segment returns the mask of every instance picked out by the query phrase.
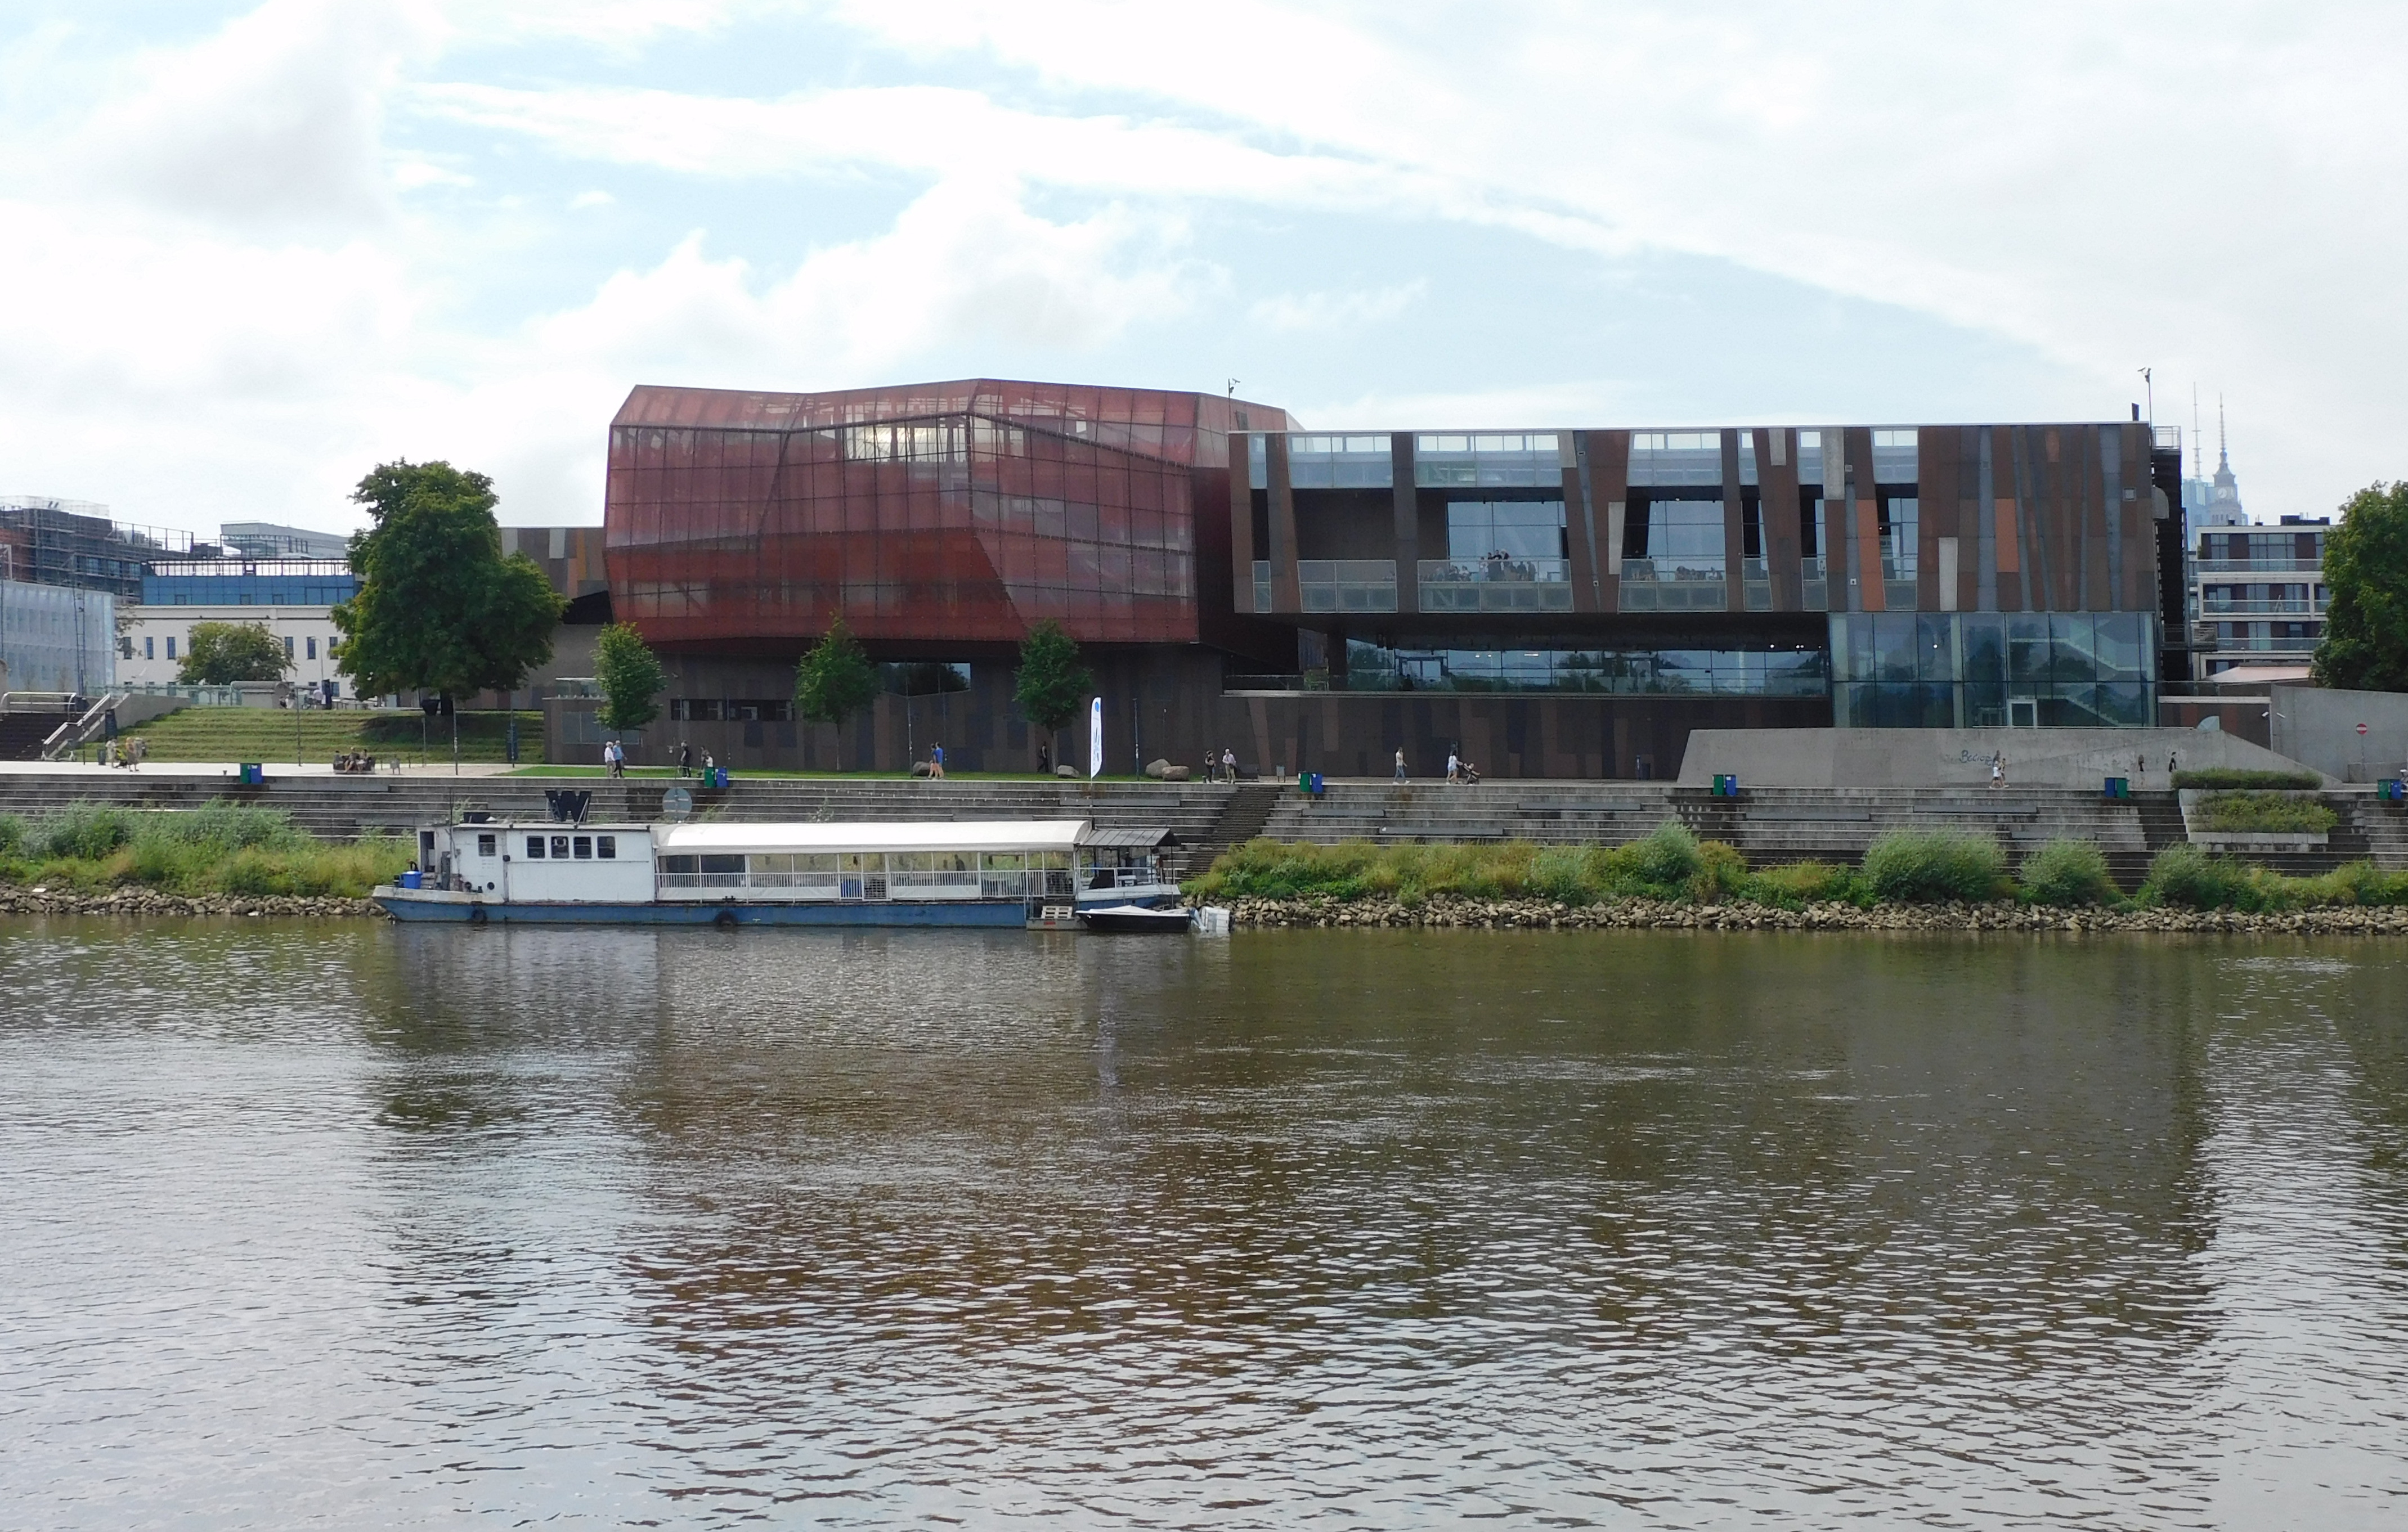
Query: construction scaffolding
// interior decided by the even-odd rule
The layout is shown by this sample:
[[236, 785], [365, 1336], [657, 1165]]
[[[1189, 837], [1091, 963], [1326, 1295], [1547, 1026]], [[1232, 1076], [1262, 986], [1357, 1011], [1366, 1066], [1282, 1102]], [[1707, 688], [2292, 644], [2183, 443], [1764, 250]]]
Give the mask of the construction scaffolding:
[[[89, 503], [36, 497], [0, 499], [0, 579], [47, 585], [108, 592], [122, 603], [139, 603], [146, 564], [162, 557], [194, 557], [197, 546], [189, 532], [126, 525], [108, 519], [104, 507]], [[211, 556], [217, 550], [204, 543]]]

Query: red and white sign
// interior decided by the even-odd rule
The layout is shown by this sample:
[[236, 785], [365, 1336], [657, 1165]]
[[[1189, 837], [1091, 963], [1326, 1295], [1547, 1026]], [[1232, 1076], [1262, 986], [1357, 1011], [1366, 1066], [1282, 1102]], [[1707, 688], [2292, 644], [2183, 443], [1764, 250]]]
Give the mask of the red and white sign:
[[2369, 725], [2364, 723], [2360, 723], [2357, 727], [2357, 732], [2359, 736], [2364, 737], [2369, 733]]

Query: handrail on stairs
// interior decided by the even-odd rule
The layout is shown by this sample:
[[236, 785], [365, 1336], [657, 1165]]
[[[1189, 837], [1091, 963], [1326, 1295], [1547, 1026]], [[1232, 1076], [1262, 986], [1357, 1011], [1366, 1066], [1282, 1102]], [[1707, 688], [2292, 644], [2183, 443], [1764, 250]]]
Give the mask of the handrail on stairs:
[[87, 741], [105, 725], [108, 716], [127, 699], [124, 693], [110, 693], [96, 700], [78, 718], [63, 723], [44, 740], [40, 756], [45, 761], [54, 760]]

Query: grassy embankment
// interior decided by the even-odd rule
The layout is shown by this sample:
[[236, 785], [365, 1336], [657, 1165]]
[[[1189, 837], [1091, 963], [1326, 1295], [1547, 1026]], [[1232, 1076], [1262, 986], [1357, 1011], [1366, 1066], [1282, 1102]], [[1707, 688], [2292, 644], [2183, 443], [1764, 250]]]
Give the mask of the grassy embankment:
[[29, 823], [16, 816], [0, 816], [0, 880], [19, 884], [91, 892], [133, 885], [178, 895], [291, 895], [364, 897], [377, 883], [389, 882], [412, 860], [416, 848], [405, 838], [373, 838], [347, 843], [320, 841], [299, 829], [280, 811], [213, 802], [190, 811], [142, 811], [89, 804], [72, 805], [54, 817]]
[[[836, 781], [915, 780], [910, 771], [764, 769], [730, 766], [732, 779], [832, 780]], [[1087, 777], [1057, 778], [1032, 772], [976, 772], [949, 769], [945, 780], [968, 780], [985, 782], [1016, 781], [1047, 782], [1079, 785], [1091, 780]], [[557, 777], [607, 777], [607, 769], [598, 766], [548, 765], [523, 766], [509, 775]], [[677, 780], [679, 773], [675, 766], [629, 766], [625, 774], [631, 778]], [[1124, 773], [1117, 775], [1107, 773], [1095, 780], [1122, 783], [1153, 782], [1156, 780]], [[1173, 782], [1155, 785], [1184, 786], [1190, 783]]]
[[2408, 873], [2388, 874], [2362, 862], [2315, 878], [2290, 878], [2185, 845], [2168, 849], [2155, 859], [2143, 887], [2128, 897], [2114, 888], [2104, 853], [2089, 841], [2055, 840], [2039, 847], [2013, 870], [1997, 840], [1963, 832], [1894, 832], [1875, 839], [1859, 868], [1811, 862], [1751, 871], [1737, 850], [1668, 823], [1644, 838], [1623, 847], [1542, 847], [1530, 843], [1382, 846], [1357, 840], [1328, 847], [1255, 840], [1226, 852], [1185, 890], [1208, 903], [1248, 899], [1390, 899], [1412, 909], [1433, 898], [1533, 899], [1581, 907], [1628, 898], [1761, 905], [1793, 910], [1831, 901], [1852, 905], [2017, 902], [2060, 908], [2182, 908], [2266, 912], [2330, 905], [2408, 905]]
[[[124, 731], [147, 740], [149, 762], [293, 762], [298, 756], [305, 764], [323, 766], [340, 752], [365, 751], [380, 758], [420, 759], [423, 719], [427, 761], [447, 762], [451, 759], [451, 718], [427, 718], [416, 711], [364, 709], [301, 710], [245, 708], [193, 707]], [[461, 757], [465, 762], [497, 763], [506, 760], [507, 712], [494, 711], [458, 714]], [[543, 717], [539, 711], [519, 711], [521, 760], [539, 759], [543, 751]], [[95, 747], [87, 746], [81, 754], [91, 760]]]

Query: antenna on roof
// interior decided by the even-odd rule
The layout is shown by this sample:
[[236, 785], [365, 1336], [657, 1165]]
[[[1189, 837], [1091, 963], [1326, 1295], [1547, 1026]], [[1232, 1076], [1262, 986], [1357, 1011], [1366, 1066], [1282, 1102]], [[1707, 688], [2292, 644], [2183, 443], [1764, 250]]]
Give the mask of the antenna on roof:
[[1227, 396], [1233, 400], [1235, 390], [1240, 380], [1233, 377], [1227, 379]]
[[2154, 426], [2153, 367], [2143, 366], [2138, 370], [2144, 380], [2144, 395], [2147, 401], [2147, 420]]
[[2219, 393], [2219, 467], [2228, 466], [2228, 461], [2224, 398]]

